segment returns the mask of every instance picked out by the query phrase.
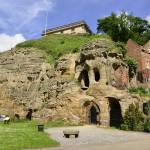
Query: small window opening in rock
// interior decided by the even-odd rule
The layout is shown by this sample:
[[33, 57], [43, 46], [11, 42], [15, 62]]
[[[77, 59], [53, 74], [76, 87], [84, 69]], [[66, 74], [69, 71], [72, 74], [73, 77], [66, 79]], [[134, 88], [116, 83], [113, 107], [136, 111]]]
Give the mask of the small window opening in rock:
[[107, 55], [106, 52], [102, 52], [103, 57], [106, 59], [107, 59]]
[[114, 62], [112, 66], [114, 70], [117, 70], [119, 68], [120, 64], [115, 63]]
[[100, 79], [100, 74], [98, 69], [96, 68], [94, 68], [95, 81], [98, 82]]
[[38, 110], [39, 109], [34, 109], [33, 112], [37, 112]]
[[27, 77], [28, 80], [31, 81], [34, 79], [31, 77]]
[[39, 80], [44, 81], [44, 78], [43, 77]]
[[83, 70], [80, 74], [79, 78], [79, 82], [81, 82], [81, 87], [83, 90], [87, 90], [89, 86], [90, 82], [89, 80], [88, 71], [87, 70]]

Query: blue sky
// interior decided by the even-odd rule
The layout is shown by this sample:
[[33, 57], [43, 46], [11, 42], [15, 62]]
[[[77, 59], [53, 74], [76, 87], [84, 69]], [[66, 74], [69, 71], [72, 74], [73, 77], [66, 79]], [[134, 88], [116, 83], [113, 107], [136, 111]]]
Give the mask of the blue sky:
[[119, 14], [121, 10], [125, 10], [125, 11], [133, 13], [133, 15], [141, 17], [150, 21], [150, 10], [149, 8], [150, 4], [150, 0], [133, 0], [135, 1], [127, 0], [0, 0], [0, 51], [8, 49], [16, 44], [25, 40], [39, 38], [41, 34], [42, 30], [44, 30], [47, 11], [48, 13], [48, 20], [47, 27], [49, 28], [57, 26], [66, 24], [72, 22], [81, 20], [85, 20], [94, 32], [96, 32], [97, 23], [97, 19], [110, 15], [112, 11], [113, 11]]

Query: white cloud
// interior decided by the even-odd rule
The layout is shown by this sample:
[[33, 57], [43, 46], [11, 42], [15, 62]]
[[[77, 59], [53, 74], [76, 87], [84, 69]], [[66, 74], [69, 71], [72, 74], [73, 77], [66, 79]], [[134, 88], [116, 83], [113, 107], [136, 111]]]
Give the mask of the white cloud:
[[150, 15], [146, 16], [146, 18], [145, 19], [150, 22]]
[[5, 34], [0, 34], [0, 52], [6, 51], [14, 47], [19, 43], [26, 41], [25, 40], [24, 36], [21, 34], [17, 34], [13, 36], [12, 36]]
[[40, 13], [44, 12], [45, 11], [52, 11], [54, 4], [53, 0], [14, 0], [0, 0], [0, 29], [3, 30], [7, 30], [7, 31], [12, 29], [12, 27], [14, 31], [19, 32], [25, 25], [30, 24], [33, 20], [34, 19], [40, 15]]

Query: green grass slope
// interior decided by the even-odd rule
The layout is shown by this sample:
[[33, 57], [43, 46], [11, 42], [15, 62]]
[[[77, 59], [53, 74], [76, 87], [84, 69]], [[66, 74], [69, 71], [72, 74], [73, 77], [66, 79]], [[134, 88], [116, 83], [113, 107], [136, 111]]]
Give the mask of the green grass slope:
[[90, 41], [99, 38], [110, 38], [106, 35], [71, 35], [55, 35], [53, 34], [48, 36], [40, 38], [41, 39], [27, 41], [19, 44], [15, 47], [27, 48], [32, 47], [37, 48], [43, 51], [43, 55], [44, 53], [47, 55], [45, 55], [49, 63], [52, 63], [60, 57], [61, 55], [69, 53], [74, 53], [79, 51], [80, 47], [81, 47]]

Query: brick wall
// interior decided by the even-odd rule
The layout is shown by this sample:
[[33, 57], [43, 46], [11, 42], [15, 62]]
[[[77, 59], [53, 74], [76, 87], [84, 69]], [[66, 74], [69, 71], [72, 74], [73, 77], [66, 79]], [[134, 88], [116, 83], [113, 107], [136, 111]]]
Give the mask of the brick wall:
[[124, 88], [128, 86], [129, 77], [128, 76], [128, 68], [121, 66], [116, 70], [115, 71], [114, 73], [115, 77], [116, 87]]
[[150, 68], [150, 53], [148, 51], [150, 47], [150, 41], [144, 46], [139, 45], [135, 42], [130, 39], [129, 41], [128, 39], [127, 46], [128, 52], [128, 56], [135, 59], [136, 60], [138, 64], [137, 73], [137, 80], [142, 83], [145, 84], [143, 83], [148, 82], [148, 78], [150, 78], [150, 74], [147, 72], [150, 72], [150, 71], [148, 71]]
[[129, 57], [130, 57], [136, 60], [138, 64], [138, 66], [137, 71], [141, 71], [142, 70], [141, 61], [141, 46], [134, 42], [133, 40], [129, 39], [127, 43], [127, 46], [128, 52], [127, 52]]

